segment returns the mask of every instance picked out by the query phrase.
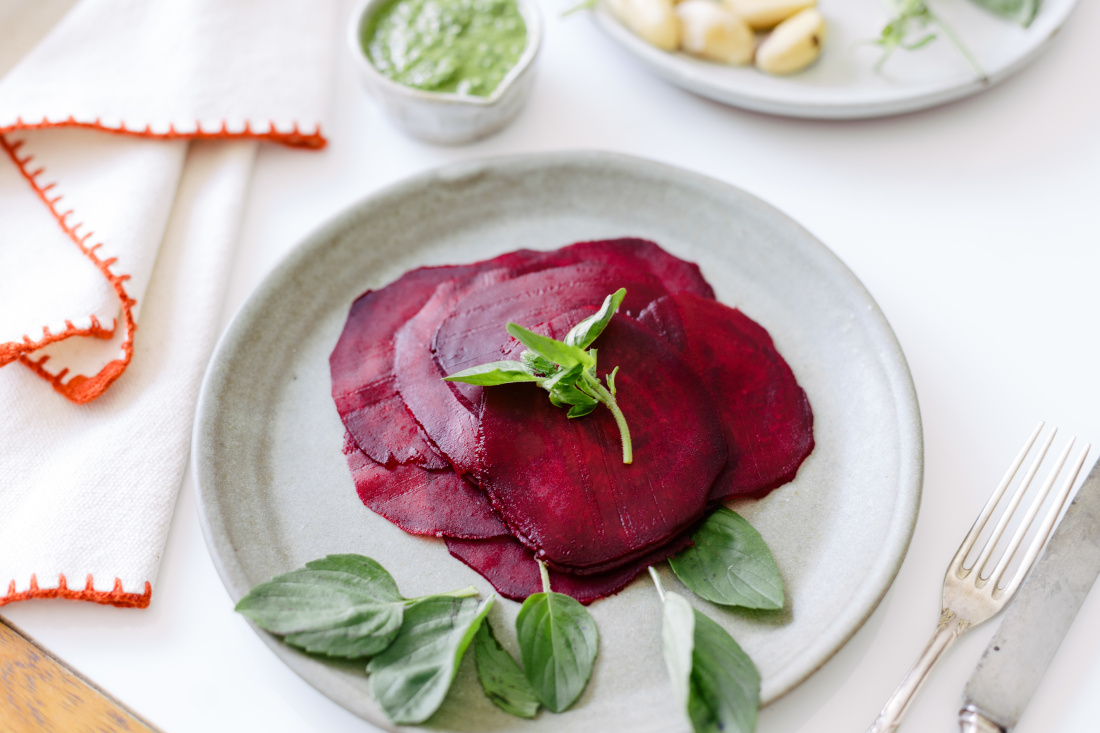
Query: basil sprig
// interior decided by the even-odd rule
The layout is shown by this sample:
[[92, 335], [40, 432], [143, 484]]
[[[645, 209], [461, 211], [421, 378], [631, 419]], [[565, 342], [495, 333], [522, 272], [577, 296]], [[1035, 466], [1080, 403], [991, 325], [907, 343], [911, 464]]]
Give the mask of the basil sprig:
[[618, 366], [606, 376], [606, 388], [597, 377], [597, 350], [588, 348], [604, 330], [620, 306], [627, 292], [621, 288], [605, 298], [599, 310], [573, 327], [562, 342], [539, 334], [514, 323], [507, 323], [506, 331], [527, 347], [518, 360], [508, 360], [485, 363], [444, 377], [446, 381], [456, 381], [481, 386], [493, 386], [531, 381], [546, 390], [552, 403], [558, 407], [569, 407], [568, 418], [575, 418], [590, 414], [601, 402], [611, 411], [620, 432], [624, 464], [632, 464], [632, 446], [627, 422], [616, 401], [615, 377]]
[[[234, 608], [269, 632], [282, 636], [287, 643], [309, 652], [344, 658], [359, 658], [375, 655], [390, 645], [400, 630], [406, 608], [421, 599], [406, 599], [400, 594], [392, 577], [380, 564], [368, 557], [349, 554], [333, 555], [307, 563], [304, 567], [255, 586]], [[445, 595], [452, 597], [476, 596], [477, 589], [471, 586]]]
[[755, 730], [759, 701], [760, 675], [751, 659], [722, 627], [705, 615], [697, 611], [679, 594], [664, 591], [656, 571], [651, 566], [650, 571], [663, 604], [662, 638], [664, 654], [676, 701], [686, 713], [696, 733], [751, 733]]
[[741, 516], [722, 506], [712, 513], [692, 535], [693, 545], [668, 560], [677, 577], [701, 598], [723, 605], [774, 610], [784, 606], [784, 591], [783, 582], [773, 557], [761, 535]]
[[583, 605], [570, 596], [551, 591], [547, 567], [540, 562], [544, 592], [533, 594], [524, 601], [516, 620], [516, 627], [524, 673], [531, 687], [544, 706], [553, 712], [561, 712], [569, 708], [584, 690], [591, 675], [598, 646], [598, 631], [594, 620]]
[[[937, 38], [936, 28], [942, 32], [950, 42], [965, 58], [980, 79], [984, 80], [987, 76], [977, 60], [953, 30], [937, 15], [932, 11], [924, 0], [893, 0], [892, 16], [878, 37], [870, 42], [884, 50], [875, 68], [880, 71], [893, 52], [899, 49], [913, 51], [922, 48]], [[974, 0], [980, 4], [997, 3], [1005, 0]], [[915, 33], [920, 35], [914, 38]]]

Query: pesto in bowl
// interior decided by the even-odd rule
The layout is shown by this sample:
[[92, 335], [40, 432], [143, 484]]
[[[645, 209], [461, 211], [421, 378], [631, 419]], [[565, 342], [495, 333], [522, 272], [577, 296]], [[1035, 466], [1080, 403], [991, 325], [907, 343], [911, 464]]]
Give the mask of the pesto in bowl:
[[361, 28], [360, 43], [369, 62], [380, 73], [395, 82], [426, 91], [482, 97], [489, 97], [521, 58], [527, 43], [527, 27], [515, 0], [391, 0], [380, 7]]

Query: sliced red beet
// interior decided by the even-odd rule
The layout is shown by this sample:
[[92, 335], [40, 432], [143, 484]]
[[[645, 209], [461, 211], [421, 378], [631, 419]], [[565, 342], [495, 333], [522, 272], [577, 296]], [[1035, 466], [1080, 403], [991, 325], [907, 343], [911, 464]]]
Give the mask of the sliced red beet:
[[[452, 280], [442, 284], [417, 314], [398, 330], [394, 340], [395, 368], [395, 384], [402, 400], [418, 425], [422, 435], [456, 466], [476, 464], [477, 415], [444, 380], [431, 356], [430, 341], [438, 325], [472, 285], [462, 280]], [[477, 288], [500, 283], [508, 275], [502, 271], [490, 271], [475, 278]]]
[[683, 353], [687, 347], [687, 337], [679, 306], [672, 296], [664, 296], [654, 301], [647, 306], [638, 317], [638, 321], [647, 327], [658, 335], [678, 352]]
[[[542, 591], [541, 575], [533, 553], [513, 537], [498, 537], [485, 540], [473, 540], [447, 539], [446, 544], [450, 553], [486, 578], [502, 596], [521, 602], [532, 594]], [[609, 572], [582, 576], [550, 570], [551, 590], [571, 596], [585, 605], [618, 592], [648, 567], [664, 560], [680, 551], [691, 542], [685, 533], [676, 537], [669, 543], [646, 555]]]
[[616, 316], [596, 343], [601, 375], [618, 365], [617, 399], [631, 430], [635, 462], [623, 465], [620, 433], [609, 409], [600, 405], [588, 416], [569, 420], [564, 409], [552, 406], [545, 391], [532, 384], [504, 385], [484, 390], [479, 447], [482, 462], [477, 475], [495, 510], [520, 541], [551, 566], [577, 574], [610, 571], [664, 544], [698, 520], [707, 506], [710, 486], [726, 463], [726, 443], [709, 395], [684, 359], [654, 333], [627, 316]]
[[738, 495], [761, 495], [793, 479], [800, 465], [814, 447], [812, 413], [808, 399], [789, 366], [776, 349], [767, 331], [739, 310], [691, 294], [682, 293], [674, 297], [679, 306], [688, 344], [685, 356], [714, 398], [730, 450], [728, 465], [715, 481], [711, 494], [713, 501]]
[[385, 465], [412, 462], [427, 468], [443, 468], [450, 465], [423, 436], [398, 395], [394, 381], [394, 358], [393, 339], [396, 331], [420, 310], [441, 283], [453, 279], [465, 279], [487, 270], [503, 268], [519, 269], [544, 255], [530, 250], [520, 250], [469, 265], [420, 268], [406, 273], [397, 280], [378, 290], [367, 291], [353, 303], [343, 330], [330, 358], [333, 397], [342, 420], [360, 448], [373, 459]]
[[[429, 438], [460, 472], [466, 473], [474, 469], [473, 455], [466, 448], [476, 442], [476, 421], [459, 420], [462, 431], [453, 430], [454, 422], [447, 419], [452, 412], [463, 409], [473, 412], [480, 401], [482, 388], [462, 383], [440, 381], [442, 377], [481, 364], [502, 359], [515, 342], [505, 329], [507, 322], [515, 322], [528, 328], [586, 306], [594, 311], [608, 295], [623, 286], [628, 291], [619, 312], [637, 314], [652, 301], [668, 292], [654, 276], [636, 266], [630, 269], [584, 262], [530, 273], [492, 286], [471, 286], [466, 289], [467, 295], [455, 304], [434, 335], [431, 347], [437, 370], [416, 371], [428, 379], [414, 386], [410, 380], [400, 379], [398, 385], [406, 404]], [[431, 414], [436, 410], [444, 410], [444, 415]]]
[[590, 262], [615, 266], [642, 267], [658, 278], [670, 293], [685, 291], [711, 299], [715, 298], [713, 289], [703, 277], [697, 264], [680, 259], [669, 253], [652, 241], [635, 238], [620, 238], [616, 239], [580, 242], [548, 254], [547, 262], [555, 266], [572, 262]]
[[507, 529], [493, 512], [486, 495], [465, 481], [451, 469], [429, 470], [413, 465], [397, 465], [387, 468], [374, 461], [360, 450], [350, 435], [345, 435], [344, 453], [360, 499], [369, 508], [411, 534], [472, 539], [489, 538], [508, 534]]

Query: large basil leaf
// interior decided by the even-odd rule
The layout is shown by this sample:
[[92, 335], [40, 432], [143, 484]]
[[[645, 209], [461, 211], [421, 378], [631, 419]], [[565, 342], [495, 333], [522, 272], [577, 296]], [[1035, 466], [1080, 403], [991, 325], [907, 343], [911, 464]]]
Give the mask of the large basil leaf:
[[571, 706], [584, 689], [590, 677], [598, 647], [598, 634], [595, 622], [585, 608], [570, 596], [553, 592], [544, 592], [530, 595], [522, 605], [516, 621], [517, 633], [525, 676], [541, 702], [552, 712], [562, 712]]
[[[665, 657], [677, 701], [685, 710], [696, 733], [751, 733], [755, 730], [759, 700], [760, 676], [752, 661], [724, 629], [705, 615], [694, 610], [683, 597], [668, 591], [664, 597], [664, 615], [662, 633]], [[684, 664], [690, 656], [690, 664]]]
[[626, 288], [621, 288], [605, 298], [599, 310], [573, 327], [565, 337], [564, 343], [581, 348], [586, 348], [603, 332], [613, 316], [617, 311], [626, 295]]
[[994, 13], [1019, 24], [1025, 27], [1029, 26], [1034, 19], [1039, 9], [1040, 0], [975, 0], [973, 1]]
[[492, 596], [482, 601], [433, 596], [410, 605], [406, 610], [400, 632], [389, 647], [372, 659], [367, 666], [373, 696], [393, 722], [401, 724], [418, 724], [431, 716], [442, 703], [453, 680], [462, 657], [496, 598]]
[[234, 608], [269, 632], [284, 636], [286, 642], [311, 652], [346, 658], [370, 656], [387, 647], [398, 633], [407, 601], [401, 596], [393, 579], [383, 567], [371, 558], [355, 555], [332, 555], [308, 563], [304, 567], [255, 586]]
[[671, 567], [680, 580], [694, 592], [704, 598], [718, 604], [758, 609], [780, 609], [784, 604], [783, 583], [774, 560], [763, 538], [747, 521], [731, 510], [721, 507], [714, 511], [692, 536], [693, 545], [669, 560]]
[[518, 361], [497, 361], [479, 365], [444, 377], [448, 381], [457, 381], [480, 386], [493, 386], [521, 382], [539, 382], [540, 378], [531, 373], [527, 365]]
[[476, 664], [479, 679], [485, 693], [493, 703], [506, 712], [522, 718], [534, 718], [540, 707], [540, 703], [519, 665], [495, 638], [490, 624], [486, 619], [476, 634], [474, 643]]

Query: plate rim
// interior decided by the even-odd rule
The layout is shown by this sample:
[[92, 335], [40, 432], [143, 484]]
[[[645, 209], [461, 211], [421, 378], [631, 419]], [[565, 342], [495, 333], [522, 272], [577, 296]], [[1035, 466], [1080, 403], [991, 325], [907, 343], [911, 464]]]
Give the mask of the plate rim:
[[[783, 218], [787, 225], [800, 231], [810, 252], [864, 300], [888, 350], [881, 359], [896, 401], [900, 445], [897, 501], [877, 561], [867, 573], [844, 612], [834, 617], [814, 643], [804, 649], [761, 690], [762, 707], [784, 696], [822, 667], [860, 630], [888, 592], [907, 554], [917, 520], [923, 485], [924, 452], [922, 422], [912, 374], [896, 336], [880, 307], [858, 278], [833, 251], [792, 218], [765, 201], [732, 184], [676, 166], [631, 155], [601, 151], [577, 150], [495, 156], [449, 164], [412, 175], [364, 196], [322, 223], [293, 247], [244, 298], [219, 337], [202, 380], [192, 435], [191, 466], [200, 527], [215, 569], [234, 603], [251, 587], [227, 529], [215, 493], [216, 468], [211, 464], [206, 436], [217, 415], [218, 366], [232, 348], [260, 303], [279, 291], [279, 283], [331, 243], [333, 237], [361, 217], [360, 210], [440, 182], [450, 183], [526, 167], [615, 167], [631, 173], [655, 174], [678, 185], [717, 186]], [[255, 632], [294, 672], [339, 705], [386, 730], [399, 730], [388, 721], [376, 719], [370, 708], [358, 703], [355, 691], [339, 689], [325, 663], [299, 652], [248, 621]]]
[[680, 58], [681, 52], [669, 53], [648, 45], [623, 26], [608, 9], [606, 0], [600, 0], [591, 13], [592, 21], [602, 34], [652, 73], [672, 84], [693, 93], [727, 105], [755, 112], [799, 119], [838, 120], [870, 119], [895, 116], [932, 108], [972, 96], [988, 89], [1016, 74], [1031, 63], [1049, 47], [1078, 5], [1080, 0], [1070, 0], [1050, 17], [1050, 29], [1043, 35], [1037, 37], [1018, 57], [982, 77], [931, 88], [924, 86], [911, 96], [894, 97], [876, 102], [839, 102], [823, 101], [795, 102], [748, 93], [708, 83], [692, 74], [691, 67]]

